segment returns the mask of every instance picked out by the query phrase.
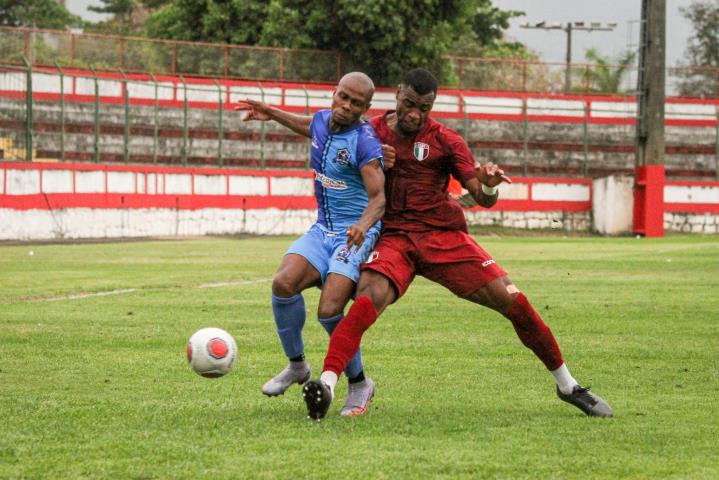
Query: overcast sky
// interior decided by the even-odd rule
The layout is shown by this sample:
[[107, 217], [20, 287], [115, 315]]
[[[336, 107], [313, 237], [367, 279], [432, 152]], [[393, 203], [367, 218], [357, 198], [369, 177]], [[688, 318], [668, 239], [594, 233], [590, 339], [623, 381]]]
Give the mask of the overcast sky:
[[[584, 21], [617, 22], [617, 28], [610, 32], [589, 32], [575, 31], [572, 35], [572, 61], [581, 64], [584, 60], [584, 52], [590, 48], [596, 48], [603, 55], [615, 58], [627, 48], [637, 49], [639, 33], [639, 20], [641, 16], [641, 0], [493, 0], [494, 5], [504, 10], [515, 10], [524, 11], [526, 15], [511, 19], [507, 37], [523, 43], [540, 55], [543, 61], [565, 62], [566, 52], [566, 34], [558, 30], [549, 30], [521, 29], [518, 24], [527, 21], [531, 23], [543, 20], [564, 22], [573, 21]], [[679, 12], [679, 7], [688, 7], [692, 0], [666, 0], [667, 10], [667, 27], [666, 31], [667, 55], [666, 64], [671, 67], [681, 59], [685, 51], [688, 39], [693, 33], [691, 24]]]
[[[494, 5], [505, 10], [518, 10], [526, 12], [525, 16], [512, 19], [507, 35], [511, 39], [525, 43], [545, 61], [564, 62], [566, 53], [566, 34], [557, 30], [533, 30], [520, 28], [519, 24], [525, 21], [536, 22], [543, 20], [550, 21], [584, 21], [617, 22], [617, 28], [610, 32], [572, 32], [572, 61], [581, 64], [584, 60], [584, 52], [589, 48], [597, 48], [600, 54], [615, 58], [627, 48], [636, 48], [639, 34], [639, 23], [641, 8], [641, 0], [493, 0]], [[667, 8], [667, 66], [673, 66], [681, 59], [686, 48], [687, 40], [692, 34], [691, 24], [680, 15], [679, 8], [688, 6], [692, 0], [666, 0]], [[65, 0], [68, 10], [88, 20], [96, 21], [102, 19], [102, 15], [87, 11], [87, 5], [103, 5], [99, 0]]]

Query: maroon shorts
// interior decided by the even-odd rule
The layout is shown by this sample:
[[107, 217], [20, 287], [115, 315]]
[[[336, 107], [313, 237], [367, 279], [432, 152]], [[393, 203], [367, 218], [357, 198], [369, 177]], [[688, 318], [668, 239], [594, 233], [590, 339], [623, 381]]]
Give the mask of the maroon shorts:
[[366, 263], [362, 264], [361, 269], [377, 271], [390, 279], [395, 286], [400, 297], [406, 292], [415, 275], [420, 275], [442, 285], [459, 297], [466, 298], [491, 281], [508, 274], [467, 233], [460, 231], [434, 230], [422, 232], [406, 232], [392, 231], [383, 233]]

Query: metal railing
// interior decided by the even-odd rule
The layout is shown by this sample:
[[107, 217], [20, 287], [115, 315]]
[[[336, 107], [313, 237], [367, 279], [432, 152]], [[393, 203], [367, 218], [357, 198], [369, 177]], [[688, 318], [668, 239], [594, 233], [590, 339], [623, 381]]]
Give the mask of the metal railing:
[[[351, 64], [339, 52], [307, 49], [291, 49], [180, 41], [39, 29], [0, 27], [0, 62], [21, 65], [25, 56], [35, 66], [51, 66], [58, 64], [67, 68], [106, 70], [122, 70], [127, 72], [259, 80], [319, 83], [335, 83]], [[568, 73], [564, 63], [448, 56], [452, 74], [444, 87], [452, 88], [526, 92], [549, 92], [631, 95], [636, 89], [638, 68], [634, 65], [616, 65], [572, 64]], [[719, 98], [719, 68], [701, 67], [672, 67], [667, 69], [667, 95], [701, 96], [707, 98]], [[620, 71], [624, 72], [619, 83], [609, 78]]]
[[[199, 85], [182, 78], [179, 85], [157, 80], [153, 75], [149, 81], [130, 78], [122, 71], [112, 82], [94, 71], [89, 75], [67, 72], [59, 66], [54, 70], [37, 71], [27, 62], [26, 67], [0, 66], [0, 159], [27, 161], [47, 160], [197, 165], [307, 168], [309, 160], [307, 142], [273, 123], [241, 121], [230, 105], [230, 86], [218, 83]], [[449, 113], [456, 104], [450, 103], [449, 95], [441, 96], [435, 105], [436, 118], [450, 119], [479, 156], [490, 155], [498, 149], [514, 150], [515, 165], [525, 175], [532, 173], [529, 168], [541, 152], [552, 152], [553, 156], [571, 156], [576, 166], [575, 175], [590, 175], [591, 165], [598, 165], [597, 152], [630, 155], [634, 139], [634, 126], [627, 115], [614, 121], [614, 133], [602, 129], [609, 115], [617, 116], [619, 110], [610, 102], [601, 102], [595, 97], [572, 97], [553, 106], [531, 96], [506, 98], [513, 103], [492, 103], [487, 107], [497, 112], [515, 112], [493, 120], [503, 127], [494, 139], [480, 132], [487, 121], [477, 122], [478, 116], [471, 109], [478, 97], [470, 92], [455, 92], [454, 98], [460, 102], [459, 113]], [[695, 118], [687, 155], [700, 154], [719, 165], [719, 102], [701, 104], [701, 110], [671, 110], [670, 118], [682, 117], [691, 126]], [[296, 105], [295, 110], [309, 114], [316, 108], [318, 97], [306, 88], [287, 89], [280, 94], [257, 82], [253, 87], [255, 98], [278, 103]], [[558, 124], [562, 132], [547, 135]], [[113, 97], [106, 94], [113, 89], [118, 93]], [[81, 94], [77, 89], [80, 84], [84, 86]]]

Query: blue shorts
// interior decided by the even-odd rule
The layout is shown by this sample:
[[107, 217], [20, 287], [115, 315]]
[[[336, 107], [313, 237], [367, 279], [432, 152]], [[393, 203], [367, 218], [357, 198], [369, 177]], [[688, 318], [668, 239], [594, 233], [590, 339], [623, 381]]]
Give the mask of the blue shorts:
[[354, 246], [349, 253], [346, 248], [347, 236], [345, 232], [332, 232], [327, 230], [319, 224], [314, 224], [309, 231], [295, 241], [287, 250], [286, 254], [297, 254], [307, 259], [312, 266], [321, 274], [321, 281], [324, 285], [328, 273], [334, 273], [342, 275], [357, 283], [360, 275], [360, 266], [372, 251], [380, 235], [380, 224], [378, 223], [368, 230], [363, 244], [357, 252]]

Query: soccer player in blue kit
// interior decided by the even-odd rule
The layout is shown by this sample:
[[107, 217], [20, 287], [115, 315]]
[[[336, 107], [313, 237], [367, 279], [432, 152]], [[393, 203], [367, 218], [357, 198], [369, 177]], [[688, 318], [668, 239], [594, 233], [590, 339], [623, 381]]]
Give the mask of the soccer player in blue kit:
[[[373, 249], [379, 236], [385, 203], [382, 147], [370, 125], [360, 117], [368, 111], [374, 91], [374, 85], [368, 76], [360, 72], [352, 72], [341, 78], [333, 94], [331, 109], [319, 111], [313, 116], [305, 116], [284, 111], [250, 99], [240, 102], [234, 109], [247, 111], [242, 120], [273, 120], [304, 136], [311, 138], [311, 165], [315, 175], [315, 194], [318, 206], [317, 222], [288, 248], [273, 279], [272, 290], [272, 305], [278, 336], [290, 364], [262, 386], [262, 392], [269, 396], [280, 396], [294, 383], [302, 384], [311, 378], [310, 366], [305, 358], [302, 332], [306, 315], [302, 291], [315, 285], [322, 288], [318, 309], [319, 321], [330, 336], [343, 317], [345, 307], [354, 292], [359, 276], [359, 267]], [[356, 416], [365, 414], [375, 389], [373, 381], [365, 374], [360, 350], [343, 371], [349, 380], [348, 394], [341, 415]]]

